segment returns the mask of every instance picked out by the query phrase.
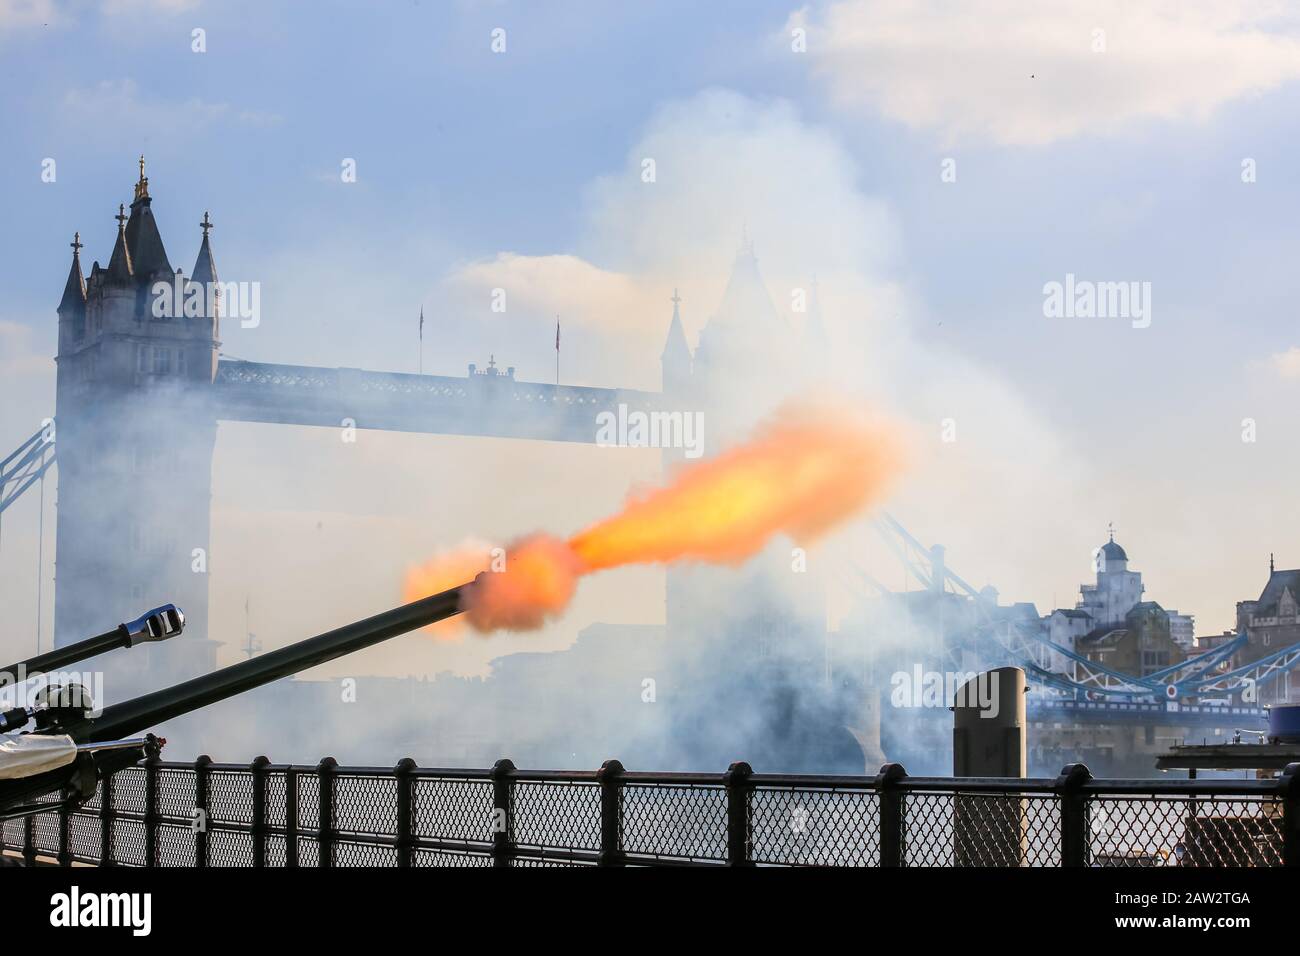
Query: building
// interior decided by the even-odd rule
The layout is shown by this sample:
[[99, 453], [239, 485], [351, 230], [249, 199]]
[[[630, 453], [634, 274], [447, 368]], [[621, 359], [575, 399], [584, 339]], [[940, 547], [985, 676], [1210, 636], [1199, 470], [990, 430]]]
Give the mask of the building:
[[1182, 648], [1173, 640], [1168, 613], [1157, 602], [1139, 602], [1128, 611], [1121, 627], [1105, 627], [1096, 629], [1076, 642], [1076, 650], [1092, 661], [1111, 670], [1140, 677], [1162, 670], [1183, 660], [1186, 656]]
[[1081, 597], [1075, 608], [1088, 613], [1094, 629], [1116, 627], [1123, 623], [1127, 614], [1141, 599], [1144, 589], [1141, 572], [1129, 571], [1126, 551], [1115, 542], [1112, 531], [1109, 540], [1094, 552], [1095, 584], [1080, 586]]
[[[1246, 636], [1246, 644], [1233, 655], [1233, 666], [1238, 667], [1269, 657], [1286, 648], [1300, 643], [1300, 569], [1276, 570], [1271, 556], [1269, 578], [1257, 600], [1237, 602], [1237, 634]], [[1300, 694], [1300, 682], [1289, 670], [1259, 687], [1259, 704], [1266, 704], [1294, 701]]]
[[1175, 610], [1168, 610], [1172, 638], [1183, 650], [1187, 655], [1193, 653], [1196, 649], [1195, 624], [1194, 615], [1184, 615]]
[[[1141, 600], [1145, 590], [1141, 572], [1130, 570], [1126, 550], [1115, 541], [1113, 530], [1105, 543], [1094, 551], [1095, 583], [1080, 586], [1080, 598], [1074, 609], [1055, 609], [1041, 620], [1051, 642], [1109, 669], [1136, 676], [1144, 676], [1184, 660], [1195, 644], [1192, 616], [1164, 609], [1158, 603]], [[1049, 669], [1066, 674], [1073, 674], [1073, 661], [1063, 653], [1051, 651]]]

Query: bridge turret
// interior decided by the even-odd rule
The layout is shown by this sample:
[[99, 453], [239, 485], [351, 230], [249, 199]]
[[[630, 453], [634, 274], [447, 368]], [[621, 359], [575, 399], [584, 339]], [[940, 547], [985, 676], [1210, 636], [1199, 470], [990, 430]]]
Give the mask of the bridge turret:
[[692, 356], [685, 334], [679, 308], [681, 298], [675, 289], [672, 297], [673, 311], [663, 351], [661, 355], [662, 385], [664, 393], [675, 396], [682, 396], [686, 391], [690, 381], [692, 369]]
[[[176, 600], [190, 612], [191, 626], [184, 640], [147, 654], [153, 682], [212, 666], [206, 631], [211, 459], [215, 438], [215, 419], [210, 400], [218, 345], [215, 318], [184, 309], [188, 281], [170, 265], [151, 207], [152, 200], [142, 166], [129, 216], [120, 204], [115, 242], [107, 270], [95, 264], [79, 305], [79, 237], [74, 245], [74, 263], [58, 309], [60, 326], [56, 395], [58, 435], [57, 583], [55, 595], [55, 640], [60, 645], [88, 634], [105, 616], [125, 618], [142, 603]], [[199, 260], [215, 275], [206, 238]], [[129, 665], [139, 670], [139, 657]]]
[[104, 279], [106, 284], [125, 286], [130, 284], [134, 276], [134, 272], [127, 242], [125, 229], [128, 218], [125, 213], [125, 204], [119, 204], [119, 211], [116, 217], [118, 224], [118, 231], [115, 243]]
[[191, 281], [198, 284], [219, 283], [218, 275], [211, 247], [209, 233], [213, 226], [208, 212], [205, 211], [203, 220], [200, 224], [202, 231], [202, 243], [191, 276]]
[[70, 343], [83, 339], [85, 334], [86, 306], [86, 284], [79, 257], [79, 250], [83, 247], [77, 232], [71, 245], [73, 252], [72, 263], [61, 301], [58, 307], [60, 351], [64, 349], [64, 337], [68, 336]]
[[144, 156], [139, 159], [140, 176], [136, 186], [129, 219], [125, 228], [125, 240], [131, 254], [131, 263], [136, 278], [141, 281], [150, 281], [160, 279], [170, 281], [174, 271], [169, 262], [158, 227], [151, 210], [152, 199], [148, 192], [148, 180], [144, 174]]

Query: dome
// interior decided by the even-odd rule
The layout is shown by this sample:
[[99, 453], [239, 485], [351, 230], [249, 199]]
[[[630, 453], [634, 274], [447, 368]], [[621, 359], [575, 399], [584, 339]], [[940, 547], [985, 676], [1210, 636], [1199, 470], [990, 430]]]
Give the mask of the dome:
[[1101, 547], [1101, 555], [1108, 561], [1120, 561], [1127, 562], [1127, 555], [1123, 548], [1112, 539]]

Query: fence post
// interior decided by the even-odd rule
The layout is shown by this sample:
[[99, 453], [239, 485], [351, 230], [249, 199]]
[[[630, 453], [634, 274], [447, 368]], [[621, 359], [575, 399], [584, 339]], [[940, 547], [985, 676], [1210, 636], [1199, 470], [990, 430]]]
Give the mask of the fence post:
[[625, 769], [619, 760], [612, 759], [604, 762], [597, 773], [600, 789], [600, 854], [598, 860], [600, 866], [624, 866], [620, 835], [621, 813], [621, 777]]
[[493, 865], [499, 867], [510, 866], [514, 851], [513, 790], [513, 774], [516, 768], [511, 760], [504, 758], [496, 762], [491, 771], [491, 778], [493, 782], [493, 812], [491, 822]]
[[753, 866], [750, 857], [750, 798], [751, 788], [749, 780], [753, 772], [749, 764], [743, 761], [732, 763], [723, 775], [727, 801], [727, 866]]
[[1282, 862], [1285, 867], [1300, 867], [1300, 763], [1289, 763], [1283, 770], [1278, 781], [1278, 790], [1283, 799], [1283, 843]]
[[293, 767], [288, 767], [285, 773], [285, 839], [286, 867], [297, 868], [299, 864], [298, 847], [299, 813], [298, 770]]
[[904, 807], [904, 794], [899, 785], [908, 775], [902, 764], [889, 763], [881, 766], [874, 782], [879, 801], [880, 835], [880, 867], [903, 867], [905, 860], [905, 842], [906, 825]]
[[36, 856], [35, 839], [35, 815], [28, 815], [24, 820], [24, 835], [22, 855], [26, 865], [30, 867], [35, 865]]
[[334, 757], [324, 757], [319, 763], [316, 770], [319, 780], [319, 807], [318, 830], [320, 843], [318, 859], [318, 867], [327, 868], [334, 866], [336, 849], [334, 832], [335, 822], [335, 790], [337, 763]]
[[72, 862], [69, 841], [69, 821], [70, 811], [65, 804], [58, 812], [58, 846], [57, 859], [60, 866], [70, 867]]
[[158, 805], [158, 790], [159, 786], [158, 771], [159, 757], [155, 755], [147, 758], [145, 762], [145, 811], [144, 815], [145, 857], [145, 867], [158, 867], [158, 844], [159, 828]]
[[271, 760], [265, 755], [260, 755], [252, 761], [250, 768], [252, 779], [252, 817], [251, 828], [253, 856], [253, 867], [258, 868], [265, 868], [266, 864], [267, 793], [269, 781], [267, 770]]
[[195, 824], [197, 828], [195, 832], [195, 863], [198, 868], [208, 867], [210, 862], [209, 838], [210, 818], [209, 795], [211, 757], [205, 754], [199, 756], [194, 762], [195, 784], [195, 807], [196, 815]]
[[397, 812], [395, 845], [397, 856], [397, 867], [412, 867], [414, 842], [413, 835], [413, 810], [414, 772], [417, 767], [416, 763], [411, 757], [405, 757], [396, 764], [394, 771], [397, 783]]
[[114, 851], [114, 797], [115, 787], [112, 774], [101, 779], [100, 814], [101, 836], [101, 853], [100, 866], [115, 866]]
[[1060, 843], [1061, 867], [1084, 867], [1088, 865], [1089, 826], [1088, 815], [1088, 799], [1083, 789], [1093, 776], [1085, 764], [1075, 763], [1064, 767], [1054, 783], [1053, 788], [1059, 800], [1061, 844]]

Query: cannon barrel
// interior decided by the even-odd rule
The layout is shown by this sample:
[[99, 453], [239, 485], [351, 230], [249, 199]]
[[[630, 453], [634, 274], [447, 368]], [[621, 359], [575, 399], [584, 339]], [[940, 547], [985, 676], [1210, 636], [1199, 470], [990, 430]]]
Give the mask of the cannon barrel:
[[87, 718], [66, 729], [77, 742], [99, 742], [127, 737], [168, 720], [304, 670], [452, 616], [460, 611], [461, 586], [399, 607], [172, 686], [105, 708], [99, 718]]
[[59, 648], [0, 669], [5, 683], [14, 682], [60, 670], [94, 656], [123, 647], [131, 647], [138, 643], [163, 641], [181, 633], [184, 627], [184, 614], [171, 603], [150, 610], [134, 620], [122, 623], [108, 632]]

